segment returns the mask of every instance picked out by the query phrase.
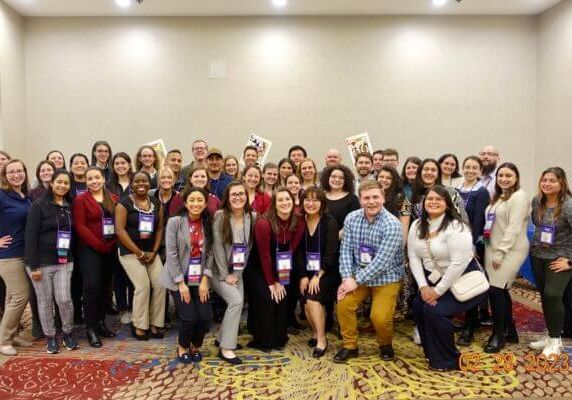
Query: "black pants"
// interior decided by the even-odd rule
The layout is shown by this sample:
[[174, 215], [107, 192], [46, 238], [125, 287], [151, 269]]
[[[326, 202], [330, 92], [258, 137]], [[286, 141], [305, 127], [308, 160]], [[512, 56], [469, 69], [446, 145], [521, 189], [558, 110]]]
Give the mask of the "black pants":
[[117, 310], [121, 312], [126, 311], [131, 311], [132, 309], [134, 292], [134, 287], [126, 273], [124, 268], [120, 267], [115, 269], [115, 273], [113, 277], [113, 290], [115, 295]]
[[119, 263], [116, 250], [106, 254], [99, 253], [84, 244], [80, 244], [78, 250], [81, 273], [83, 281], [83, 296], [84, 316], [87, 327], [93, 328], [99, 322], [105, 320], [105, 314], [108, 304], [108, 294], [106, 288], [110, 287], [113, 271]]
[[204, 337], [208, 331], [211, 318], [211, 306], [209, 300], [205, 303], [201, 303], [199, 298], [198, 287], [190, 287], [191, 299], [189, 305], [183, 301], [178, 291], [171, 291], [177, 312], [178, 340], [180, 346], [186, 348], [193, 346], [197, 348], [201, 347], [204, 341]]
[[563, 299], [565, 306], [565, 321], [564, 325], [563, 336], [568, 337], [572, 337], [572, 279], [568, 285]]
[[512, 305], [512, 300], [508, 289], [503, 289], [491, 286], [489, 292], [489, 297], [491, 302], [493, 325], [493, 329], [496, 330], [502, 331], [513, 324]]

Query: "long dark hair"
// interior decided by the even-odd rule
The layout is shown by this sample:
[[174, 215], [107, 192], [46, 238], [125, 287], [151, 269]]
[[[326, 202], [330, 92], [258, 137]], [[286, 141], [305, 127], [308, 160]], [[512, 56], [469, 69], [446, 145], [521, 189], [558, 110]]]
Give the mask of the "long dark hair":
[[456, 164], [455, 169], [451, 176], [451, 178], [457, 178], [462, 176], [459, 172], [459, 163], [458, 159], [456, 155], [451, 153], [447, 153], [445, 154], [444, 154], [437, 160], [439, 164], [439, 167], [441, 167], [442, 162], [446, 159], [450, 157], [454, 159], [455, 163]]
[[91, 171], [96, 171], [100, 173], [104, 180], [104, 183], [102, 187], [103, 197], [104, 198], [103, 203], [104, 208], [112, 215], [114, 215], [115, 211], [115, 203], [111, 197], [106, 187], [105, 186], [105, 176], [102, 169], [98, 167], [94, 166], [89, 166], [91, 167], [88, 167], [85, 173], [86, 177], [86, 182], [87, 180], [87, 174]]
[[[73, 181], [73, 178], [71, 173], [64, 169], [56, 169], [53, 174], [50, 183], [54, 183], [57, 178], [61, 175], [65, 175], [68, 176], [70, 183], [70, 188], [63, 198], [69, 203], [67, 204], [71, 204], [72, 200], [70, 192], [71, 192], [71, 185]], [[54, 199], [53, 192], [51, 185], [49, 185], [46, 192], [45, 196], [50, 199], [52, 200]]]
[[409, 156], [405, 161], [403, 165], [401, 173], [401, 177], [404, 183], [409, 183], [409, 180], [406, 175], [406, 170], [407, 164], [411, 163], [416, 165], [419, 167], [422, 161], [419, 157], [415, 156]]
[[41, 182], [40, 174], [42, 166], [47, 165], [51, 167], [54, 172], [56, 171], [56, 167], [55, 166], [51, 161], [47, 160], [43, 160], [39, 162], [36, 168], [36, 173], [35, 175], [40, 186], [44, 186], [42, 180]]
[[294, 163], [295, 162], [292, 162], [290, 158], [282, 158], [278, 163], [278, 182], [279, 186], [281, 186], [285, 185], [285, 182], [286, 178], [283, 179], [280, 175], [280, 170], [281, 166], [285, 163], [288, 163], [292, 168], [292, 172], [290, 172], [296, 174], [296, 167]]
[[423, 168], [426, 164], [431, 163], [435, 164], [437, 171], [437, 177], [434, 185], [441, 185], [441, 168], [439, 163], [435, 159], [431, 158], [427, 158], [422, 161], [417, 170], [416, 177], [413, 185], [412, 194], [412, 198], [411, 200], [413, 204], [419, 203], [426, 192], [428, 188], [426, 188], [423, 182], [422, 177], [422, 172]]
[[312, 186], [305, 190], [300, 199], [301, 211], [302, 214], [305, 214], [305, 209], [304, 211], [303, 203], [306, 198], [316, 199], [316, 200], [320, 201], [320, 208], [318, 214], [321, 218], [327, 211], [327, 200], [325, 194], [323, 190], [315, 186]]
[[269, 222], [271, 226], [273, 233], [276, 234], [280, 231], [279, 223], [279, 219], [276, 207], [276, 201], [278, 193], [288, 193], [288, 194], [292, 200], [293, 208], [291, 212], [290, 219], [290, 223], [288, 229], [291, 233], [295, 230], [299, 222], [299, 216], [294, 212], [295, 200], [293, 195], [287, 188], [283, 186], [278, 186], [275, 190], [272, 195], [271, 203], [270, 207], [264, 216]]
[[[452, 199], [447, 189], [440, 185], [436, 185], [427, 190], [427, 194], [434, 192], [445, 200], [446, 204], [446, 208], [443, 220], [437, 231], [440, 232], [444, 230], [452, 223], [456, 220], [463, 227], [467, 226], [457, 211]], [[418, 232], [418, 236], [420, 239], [424, 239], [428, 238], [429, 232], [429, 217], [424, 204], [423, 203], [421, 215], [419, 219]], [[426, 196], [423, 201], [425, 202]]]
[[344, 179], [344, 184], [342, 190], [348, 193], [354, 193], [355, 189], [355, 176], [348, 167], [342, 164], [338, 164], [333, 166], [327, 167], [322, 173], [320, 177], [320, 187], [326, 192], [331, 191], [331, 187], [329, 183], [330, 175], [335, 171], [339, 171], [343, 173]]
[[179, 217], [185, 217], [188, 215], [188, 211], [186, 207], [186, 202], [189, 195], [195, 192], [199, 192], [204, 197], [205, 201], [205, 208], [201, 214], [200, 218], [205, 235], [206, 239], [207, 246], [204, 250], [208, 253], [212, 245], [213, 236], [212, 223], [211, 217], [207, 205], [209, 193], [205, 189], [197, 187], [188, 187], [181, 193], [181, 197], [183, 201], [183, 205], [179, 212]]
[[[518, 169], [515, 164], [509, 162], [505, 162], [499, 166], [496, 172], [495, 177], [495, 193], [491, 202], [491, 204], [495, 204], [501, 198], [506, 201], [511, 197], [513, 193], [520, 189], [520, 174]], [[504, 168], [509, 169], [515, 173], [517, 179], [515, 185], [504, 194], [502, 190], [498, 184], [498, 177], [499, 171]]]
[[[70, 158], [70, 172], [72, 168], [74, 160], [79, 157], [84, 159], [86, 163], [86, 166], [89, 167], [89, 160], [87, 156], [85, 154], [81, 153], [74, 153]], [[75, 180], [74, 175], [72, 170], [72, 182], [76, 181]], [[105, 179], [105, 175], [104, 173], [104, 177]]]
[[117, 158], [122, 158], [128, 163], [129, 167], [127, 174], [130, 182], [133, 174], [132, 166], [132, 162], [130, 157], [127, 153], [123, 152], [119, 152], [114, 154], [111, 162], [110, 169], [111, 170], [110, 177], [110, 181], [107, 186], [113, 191], [117, 193], [120, 193], [119, 175], [114, 171], [114, 164]]
[[554, 211], [554, 219], [558, 218], [561, 212], [562, 206], [568, 197], [572, 197], [572, 196], [565, 172], [562, 168], [558, 167], [551, 167], [544, 170], [541, 175], [539, 180], [538, 187], [539, 210], [538, 211], [538, 221], [542, 222], [547, 206], [547, 199], [545, 195], [540, 188], [540, 185], [542, 180], [546, 174], [551, 173], [555, 175], [557, 179], [561, 186], [561, 189], [557, 196], [557, 205]]
[[[221, 203], [220, 210], [222, 213], [222, 236], [224, 244], [233, 244], [233, 239], [232, 228], [230, 222], [232, 213], [229, 194], [231, 189], [234, 187], [240, 186], [244, 189], [246, 196], [246, 200], [244, 208], [244, 214], [249, 216], [252, 223], [253, 219], [251, 206], [246, 193], [246, 188], [243, 182], [238, 180], [234, 180], [229, 183], [224, 192], [223, 198]], [[251, 223], [249, 238], [252, 242], [254, 224]]]
[[392, 179], [392, 183], [388, 189], [384, 191], [385, 202], [384, 207], [385, 208], [394, 215], [399, 215], [404, 199], [403, 188], [403, 184], [396, 169], [390, 166], [385, 165], [380, 169], [379, 174], [383, 171], [387, 172], [391, 175]]
[[62, 152], [58, 150], [52, 150], [48, 152], [45, 158], [45, 160], [49, 160], [49, 156], [53, 153], [58, 153], [62, 156], [63, 162], [63, 168], [66, 169], [66, 160], [64, 155], [63, 152]]
[[106, 168], [110, 168], [111, 167], [110, 162], [112, 159], [113, 155], [111, 147], [108, 142], [103, 140], [99, 140], [94, 143], [91, 150], [91, 165], [93, 166], [97, 166], [97, 159], [95, 155], [95, 152], [98, 146], [106, 146], [109, 152], [109, 155], [106, 164]]

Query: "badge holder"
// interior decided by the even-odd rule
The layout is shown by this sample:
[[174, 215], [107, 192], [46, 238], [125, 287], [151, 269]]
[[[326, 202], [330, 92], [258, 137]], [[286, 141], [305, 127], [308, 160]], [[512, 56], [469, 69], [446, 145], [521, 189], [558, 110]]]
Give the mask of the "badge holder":
[[113, 218], [110, 218], [102, 217], [102, 232], [105, 239], [109, 239], [113, 237], [115, 234], [114, 223]]
[[140, 239], [149, 239], [154, 231], [154, 214], [147, 214], [139, 213], [139, 231]]
[[307, 252], [306, 255], [306, 268], [308, 272], [318, 272], [320, 271], [321, 261], [320, 253], [318, 252]]
[[364, 268], [368, 266], [372, 261], [374, 252], [372, 247], [368, 245], [360, 244], [359, 249], [359, 255], [360, 267]]
[[540, 228], [539, 237], [539, 241], [543, 244], [547, 246], [552, 246], [554, 243], [556, 226], [554, 225], [542, 225]]
[[290, 282], [290, 274], [292, 267], [292, 255], [290, 250], [285, 252], [276, 252], [276, 262], [279, 280], [282, 285], [288, 285]]
[[190, 257], [187, 274], [187, 286], [199, 286], [201, 278], [201, 257]]
[[486, 219], [485, 224], [483, 230], [483, 238], [488, 239], [490, 238], [492, 227], [494, 223], [496, 218], [496, 214], [494, 213], [488, 213]]
[[234, 271], [240, 271], [244, 270], [245, 266], [246, 258], [246, 251], [247, 249], [245, 245], [233, 244], [231, 255], [231, 264]]
[[70, 248], [71, 240], [71, 231], [59, 231], [58, 229], [57, 233], [56, 250], [57, 248], [58, 262], [60, 264], [68, 264], [68, 253]]

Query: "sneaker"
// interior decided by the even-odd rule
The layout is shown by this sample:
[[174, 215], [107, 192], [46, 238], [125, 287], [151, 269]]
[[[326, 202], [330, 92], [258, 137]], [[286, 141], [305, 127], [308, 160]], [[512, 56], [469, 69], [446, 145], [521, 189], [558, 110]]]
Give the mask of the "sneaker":
[[120, 322], [123, 324], [130, 324], [131, 322], [131, 313], [128, 311], [122, 311], [120, 317]]
[[47, 345], [46, 350], [48, 354], [55, 354], [59, 353], [59, 346], [57, 341], [55, 337], [48, 337], [47, 340]]
[[11, 345], [3, 345], [1, 346], [0, 347], [0, 353], [5, 354], [3, 355], [10, 356], [17, 355], [17, 350]]
[[554, 338], [550, 337], [549, 339], [548, 337], [547, 343], [542, 352], [542, 356], [543, 354], [547, 359], [551, 356], [554, 355], [559, 356], [563, 348], [561, 338]]
[[419, 332], [417, 327], [415, 325], [412, 332], [412, 339], [415, 344], [420, 345], [421, 345], [421, 340]]
[[63, 337], [63, 344], [67, 349], [68, 350], [75, 350], [79, 348], [79, 346], [78, 344], [73, 337], [71, 333], [69, 334], [65, 334]]
[[549, 338], [546, 336], [543, 337], [536, 341], [529, 343], [529, 347], [534, 350], [542, 350], [546, 347]]

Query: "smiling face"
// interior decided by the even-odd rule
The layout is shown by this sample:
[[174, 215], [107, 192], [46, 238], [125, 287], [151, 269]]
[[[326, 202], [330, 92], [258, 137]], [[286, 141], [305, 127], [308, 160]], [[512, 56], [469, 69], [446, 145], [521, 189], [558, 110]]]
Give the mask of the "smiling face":
[[102, 188], [104, 184], [104, 178], [101, 172], [97, 170], [93, 169], [86, 172], [86, 183], [87, 187], [92, 193], [99, 192]]
[[25, 183], [26, 179], [26, 171], [23, 164], [20, 162], [10, 162], [4, 167], [7, 181], [9, 185], [13, 188], [20, 189], [23, 184]]
[[129, 168], [130, 166], [127, 160], [121, 157], [117, 157], [114, 161], [113, 165], [113, 169], [118, 176], [124, 176], [128, 174]]
[[70, 191], [71, 183], [68, 174], [60, 174], [55, 177], [54, 181], [50, 183], [51, 188], [54, 195], [59, 197], [63, 197]]
[[442, 175], [448, 177], [452, 175], [455, 171], [457, 167], [457, 163], [453, 157], [446, 157], [441, 163], [441, 169]]
[[549, 196], [553, 195], [557, 195], [561, 192], [563, 187], [562, 183], [555, 174], [551, 172], [547, 172], [541, 178], [539, 186], [542, 193]]
[[256, 190], [256, 189], [260, 183], [261, 178], [259, 170], [256, 168], [249, 168], [246, 172], [243, 177], [243, 181], [248, 189], [249, 190]]
[[98, 164], [101, 166], [105, 166], [109, 160], [110, 154], [109, 148], [105, 145], [99, 144], [101, 145], [96, 146], [95, 151], [94, 149], [94, 154]]
[[438, 176], [439, 166], [432, 162], [428, 162], [423, 165], [421, 172], [421, 178], [423, 183], [425, 187], [429, 187], [435, 185]]
[[393, 181], [393, 178], [391, 173], [387, 171], [383, 170], [381, 170], [378, 175], [378, 181], [384, 190], [388, 190], [390, 188]]
[[132, 179], [131, 188], [134, 193], [139, 196], [146, 196], [150, 188], [150, 183], [149, 179], [146, 174], [140, 173], [135, 173]]
[[78, 156], [74, 158], [72, 163], [70, 167], [71, 171], [75, 176], [79, 177], [83, 177], [88, 167], [88, 163], [86, 161], [83, 156]]
[[337, 165], [341, 163], [341, 156], [340, 152], [334, 149], [327, 151], [325, 158], [325, 163], [327, 167]]
[[276, 168], [266, 168], [265, 172], [264, 173], [264, 183], [269, 186], [273, 186], [277, 181], [278, 177], [278, 169]]
[[54, 170], [50, 164], [42, 164], [39, 171], [39, 177], [41, 182], [46, 185], [50, 183], [53, 175], [54, 174]]
[[243, 156], [244, 162], [246, 166], [255, 165], [256, 165], [258, 158], [258, 152], [253, 149], [247, 149], [244, 154]]
[[321, 206], [321, 201], [314, 196], [309, 196], [304, 198], [303, 205], [304, 212], [309, 216], [319, 214]]
[[225, 163], [224, 168], [225, 173], [233, 177], [237, 176], [238, 169], [238, 165], [237, 161], [233, 158], [228, 158]]
[[155, 157], [154, 153], [151, 149], [147, 148], [145, 148], [141, 151], [140, 156], [140, 162], [142, 166], [149, 169], [154, 167], [153, 166], [155, 161]]
[[279, 170], [280, 177], [283, 179], [285, 179], [290, 175], [293, 173], [293, 169], [289, 162], [285, 162], [284, 163], [280, 165]]
[[383, 155], [380, 153], [376, 153], [374, 154], [373, 155], [373, 169], [377, 172], [379, 172], [381, 169], [383, 165]]
[[1, 152], [0, 153], [0, 167], [4, 166], [9, 160], [9, 159], [6, 155]]
[[308, 182], [312, 182], [316, 174], [316, 170], [314, 167], [313, 163], [310, 161], [303, 161], [300, 165], [300, 172], [304, 180]]
[[367, 157], [362, 156], [357, 158], [356, 165], [356, 170], [359, 176], [362, 177], [367, 177], [371, 173], [373, 165], [372, 161]]
[[405, 170], [405, 174], [408, 180], [412, 181], [415, 179], [417, 171], [419, 166], [416, 164], [410, 161], [406, 164]]
[[393, 154], [389, 154], [387, 155], [383, 155], [383, 165], [390, 166], [394, 168], [397, 168], [399, 162], [397, 156]]
[[211, 154], [207, 159], [207, 168], [210, 174], [215, 174], [215, 175], [221, 172], [222, 171], [223, 163], [223, 159], [220, 155], [216, 154]]
[[62, 154], [60, 152], [54, 151], [49, 154], [47, 158], [50, 161], [55, 165], [56, 169], [63, 169], [64, 167], [64, 158]]
[[172, 175], [168, 170], [164, 170], [159, 177], [159, 182], [160, 188], [164, 189], [165, 190], [170, 190], [173, 188], [174, 182], [175, 181]]
[[185, 207], [189, 215], [192, 219], [196, 219], [200, 217], [201, 213], [204, 211], [207, 206], [207, 202], [206, 199], [201, 192], [195, 191], [190, 193], [187, 197], [185, 201]]
[[441, 196], [437, 193], [431, 190], [427, 194], [424, 202], [424, 206], [427, 213], [430, 219], [434, 219], [439, 217], [445, 213], [447, 205], [446, 204], [446, 200]]
[[246, 203], [247, 199], [246, 188], [242, 185], [233, 185], [229, 190], [229, 201], [231, 210], [244, 210]]
[[517, 184], [518, 178], [515, 172], [511, 168], [500, 168], [497, 174], [497, 179], [496, 181], [499, 187], [504, 191], [510, 190], [512, 188]]
[[301, 189], [301, 183], [299, 178], [295, 175], [290, 175], [287, 179], [286, 183], [286, 187], [294, 196], [298, 195]]
[[170, 167], [176, 175], [180, 172], [182, 165], [183, 162], [181, 154], [176, 152], [173, 152], [168, 154], [166, 161], [166, 165]]
[[202, 141], [197, 141], [199, 142], [195, 142], [192, 146], [192, 152], [194, 160], [200, 163], [201, 162], [205, 160], [208, 151], [208, 147], [206, 143]]
[[301, 150], [293, 150], [290, 154], [289, 158], [295, 165], [299, 165], [305, 157], [303, 151]]
[[384, 196], [381, 188], [374, 188], [365, 190], [360, 193], [360, 206], [365, 210], [365, 215], [368, 219], [374, 217], [381, 212], [384, 204]]
[[345, 181], [345, 177], [343, 171], [335, 169], [331, 173], [328, 181], [331, 189], [336, 190], [342, 190], [344, 186]]
[[477, 161], [470, 159], [469, 159], [464, 162], [462, 171], [463, 173], [464, 179], [468, 182], [475, 182], [481, 175], [481, 169], [480, 165]]
[[191, 186], [195, 187], [204, 188], [206, 187], [208, 181], [208, 177], [206, 171], [202, 169], [194, 171], [189, 177], [189, 180], [191, 184]]
[[275, 199], [275, 207], [278, 214], [280, 216], [288, 218], [293, 209], [294, 205], [290, 194], [286, 191], [276, 192]]

